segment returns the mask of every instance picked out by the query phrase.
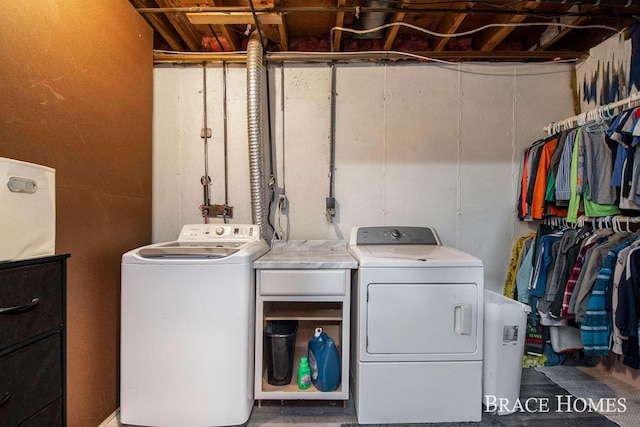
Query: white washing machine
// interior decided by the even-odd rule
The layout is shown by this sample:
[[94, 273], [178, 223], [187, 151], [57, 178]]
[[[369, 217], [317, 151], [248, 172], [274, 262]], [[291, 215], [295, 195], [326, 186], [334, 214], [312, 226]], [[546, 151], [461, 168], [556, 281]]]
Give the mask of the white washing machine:
[[255, 281], [252, 261], [269, 251], [267, 243], [260, 238], [259, 226], [253, 225], [209, 224], [184, 225], [177, 241], [150, 245], [127, 252], [122, 256], [120, 421], [123, 425], [196, 427], [243, 424], [249, 419], [253, 404]]
[[482, 336], [484, 267], [481, 260], [453, 248], [442, 246], [436, 231], [427, 227], [407, 227], [378, 226], [355, 228], [351, 230], [348, 250], [359, 263], [358, 276], [352, 295], [352, 356], [351, 363], [352, 389], [358, 422], [362, 424], [453, 422], [481, 421], [482, 412]]

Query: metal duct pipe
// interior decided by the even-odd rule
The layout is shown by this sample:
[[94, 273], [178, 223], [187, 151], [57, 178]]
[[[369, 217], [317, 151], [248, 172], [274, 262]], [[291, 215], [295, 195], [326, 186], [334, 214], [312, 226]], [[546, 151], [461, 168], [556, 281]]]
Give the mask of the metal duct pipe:
[[[387, 14], [384, 12], [364, 12], [362, 18], [357, 21], [359, 23], [355, 27], [360, 30], [367, 30], [381, 26], [385, 24]], [[369, 39], [380, 38], [384, 36], [384, 30], [379, 30], [377, 31], [361, 34], [355, 34], [352, 38], [363, 39]], [[377, 0], [368, 0], [365, 5], [366, 7], [373, 8], [384, 8], [389, 6], [390, 1], [386, 0], [379, 1]]]
[[258, 31], [254, 31], [250, 36], [247, 48], [247, 107], [250, 177], [252, 213], [252, 222], [260, 227], [261, 237], [266, 240], [267, 236], [267, 212], [265, 198], [265, 188], [263, 150], [263, 137], [261, 111], [263, 88], [264, 60], [260, 34]]

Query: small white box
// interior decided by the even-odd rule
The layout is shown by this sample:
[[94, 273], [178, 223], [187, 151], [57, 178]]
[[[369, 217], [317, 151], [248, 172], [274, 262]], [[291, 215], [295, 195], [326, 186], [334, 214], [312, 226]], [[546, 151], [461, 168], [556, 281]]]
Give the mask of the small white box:
[[55, 225], [56, 221], [55, 208], [55, 170], [48, 167], [0, 157], [0, 261], [10, 261], [55, 254]]

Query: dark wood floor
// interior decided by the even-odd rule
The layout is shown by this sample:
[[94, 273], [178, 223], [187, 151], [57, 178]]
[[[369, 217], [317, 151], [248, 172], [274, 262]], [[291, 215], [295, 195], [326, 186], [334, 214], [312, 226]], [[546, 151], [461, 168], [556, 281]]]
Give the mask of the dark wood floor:
[[[426, 424], [411, 424], [407, 426], [506, 426], [566, 427], [605, 427], [618, 425], [605, 417], [595, 412], [568, 412], [563, 410], [557, 411], [557, 396], [569, 395], [567, 391], [557, 385], [544, 375], [533, 368], [525, 368], [522, 373], [520, 400], [524, 402], [527, 398], [548, 399], [548, 412], [518, 412], [508, 415], [499, 416], [487, 413], [483, 413], [482, 421], [478, 423], [448, 423]], [[262, 401], [262, 407], [254, 407], [248, 426], [256, 427], [260, 426], [267, 427], [277, 426], [285, 424], [302, 426], [337, 427], [357, 426], [357, 420], [352, 402], [348, 400], [346, 409], [341, 402], [305, 401]]]

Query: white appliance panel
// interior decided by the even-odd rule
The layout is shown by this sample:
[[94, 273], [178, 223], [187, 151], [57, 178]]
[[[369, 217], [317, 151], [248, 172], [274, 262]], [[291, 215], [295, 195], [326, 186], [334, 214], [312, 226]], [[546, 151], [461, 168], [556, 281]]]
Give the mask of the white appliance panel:
[[349, 252], [359, 261], [359, 266], [365, 268], [369, 267], [418, 268], [443, 267], [458, 267], [483, 266], [482, 261], [457, 249], [443, 246], [425, 245], [366, 245], [362, 246], [349, 247]]
[[[359, 268], [358, 283], [353, 293], [357, 306], [353, 306], [354, 318], [353, 324], [358, 337], [356, 353], [360, 361], [427, 361], [450, 360], [482, 360], [482, 330], [479, 325], [483, 315], [483, 267], [439, 268], [385, 268]], [[424, 321], [433, 327], [424, 334], [432, 334], [435, 343], [416, 343], [416, 337]], [[471, 329], [472, 335], [456, 334], [454, 320], [458, 322], [458, 332]], [[393, 344], [400, 345], [401, 350], [395, 351], [391, 349]], [[394, 287], [399, 285], [403, 285], [396, 296]], [[372, 286], [374, 291], [372, 308], [371, 293]], [[455, 304], [464, 305], [456, 310]], [[463, 306], [470, 301], [472, 306]], [[376, 297], [376, 292], [380, 292], [380, 298]], [[455, 317], [447, 324], [451, 315]], [[454, 347], [462, 350], [453, 352]], [[404, 338], [408, 342], [400, 343]], [[438, 288], [429, 289], [430, 285]]]
[[205, 426], [241, 424], [248, 419], [253, 403], [253, 345], [251, 338], [254, 326], [253, 314], [254, 288], [249, 265], [242, 269], [236, 265], [182, 265], [165, 268], [160, 265], [123, 265], [122, 273], [127, 285], [122, 288], [122, 311], [123, 325], [121, 339], [121, 423], [148, 426]]
[[354, 321], [352, 370], [354, 403], [359, 424], [456, 422], [480, 421], [482, 413], [483, 309], [484, 268], [481, 260], [456, 249], [442, 246], [439, 241], [427, 245], [419, 244], [430, 233], [423, 228], [381, 226], [351, 229], [349, 251], [359, 263], [358, 280], [354, 288], [353, 317]]
[[359, 364], [359, 371], [354, 380], [354, 402], [359, 424], [434, 423], [439, 422], [480, 421], [482, 414], [482, 361], [442, 362], [423, 362], [405, 363], [401, 362], [363, 363]]
[[[268, 244], [258, 234], [254, 225], [191, 224], [185, 225], [178, 241], [145, 246], [125, 253], [122, 257], [120, 419], [124, 425], [175, 427], [203, 427], [244, 424], [248, 419], [253, 405], [255, 302], [255, 279], [252, 262], [268, 251]], [[163, 252], [141, 257], [142, 249], [163, 248]], [[192, 248], [196, 251], [188, 254], [174, 248]], [[232, 248], [223, 256], [215, 249]], [[210, 256], [209, 247], [216, 256]]]
[[460, 353], [473, 354], [478, 351], [477, 326], [477, 312], [478, 288], [476, 284], [435, 284], [431, 283], [393, 284], [377, 284], [367, 285], [367, 322], [366, 353], [371, 354], [439, 354]]

